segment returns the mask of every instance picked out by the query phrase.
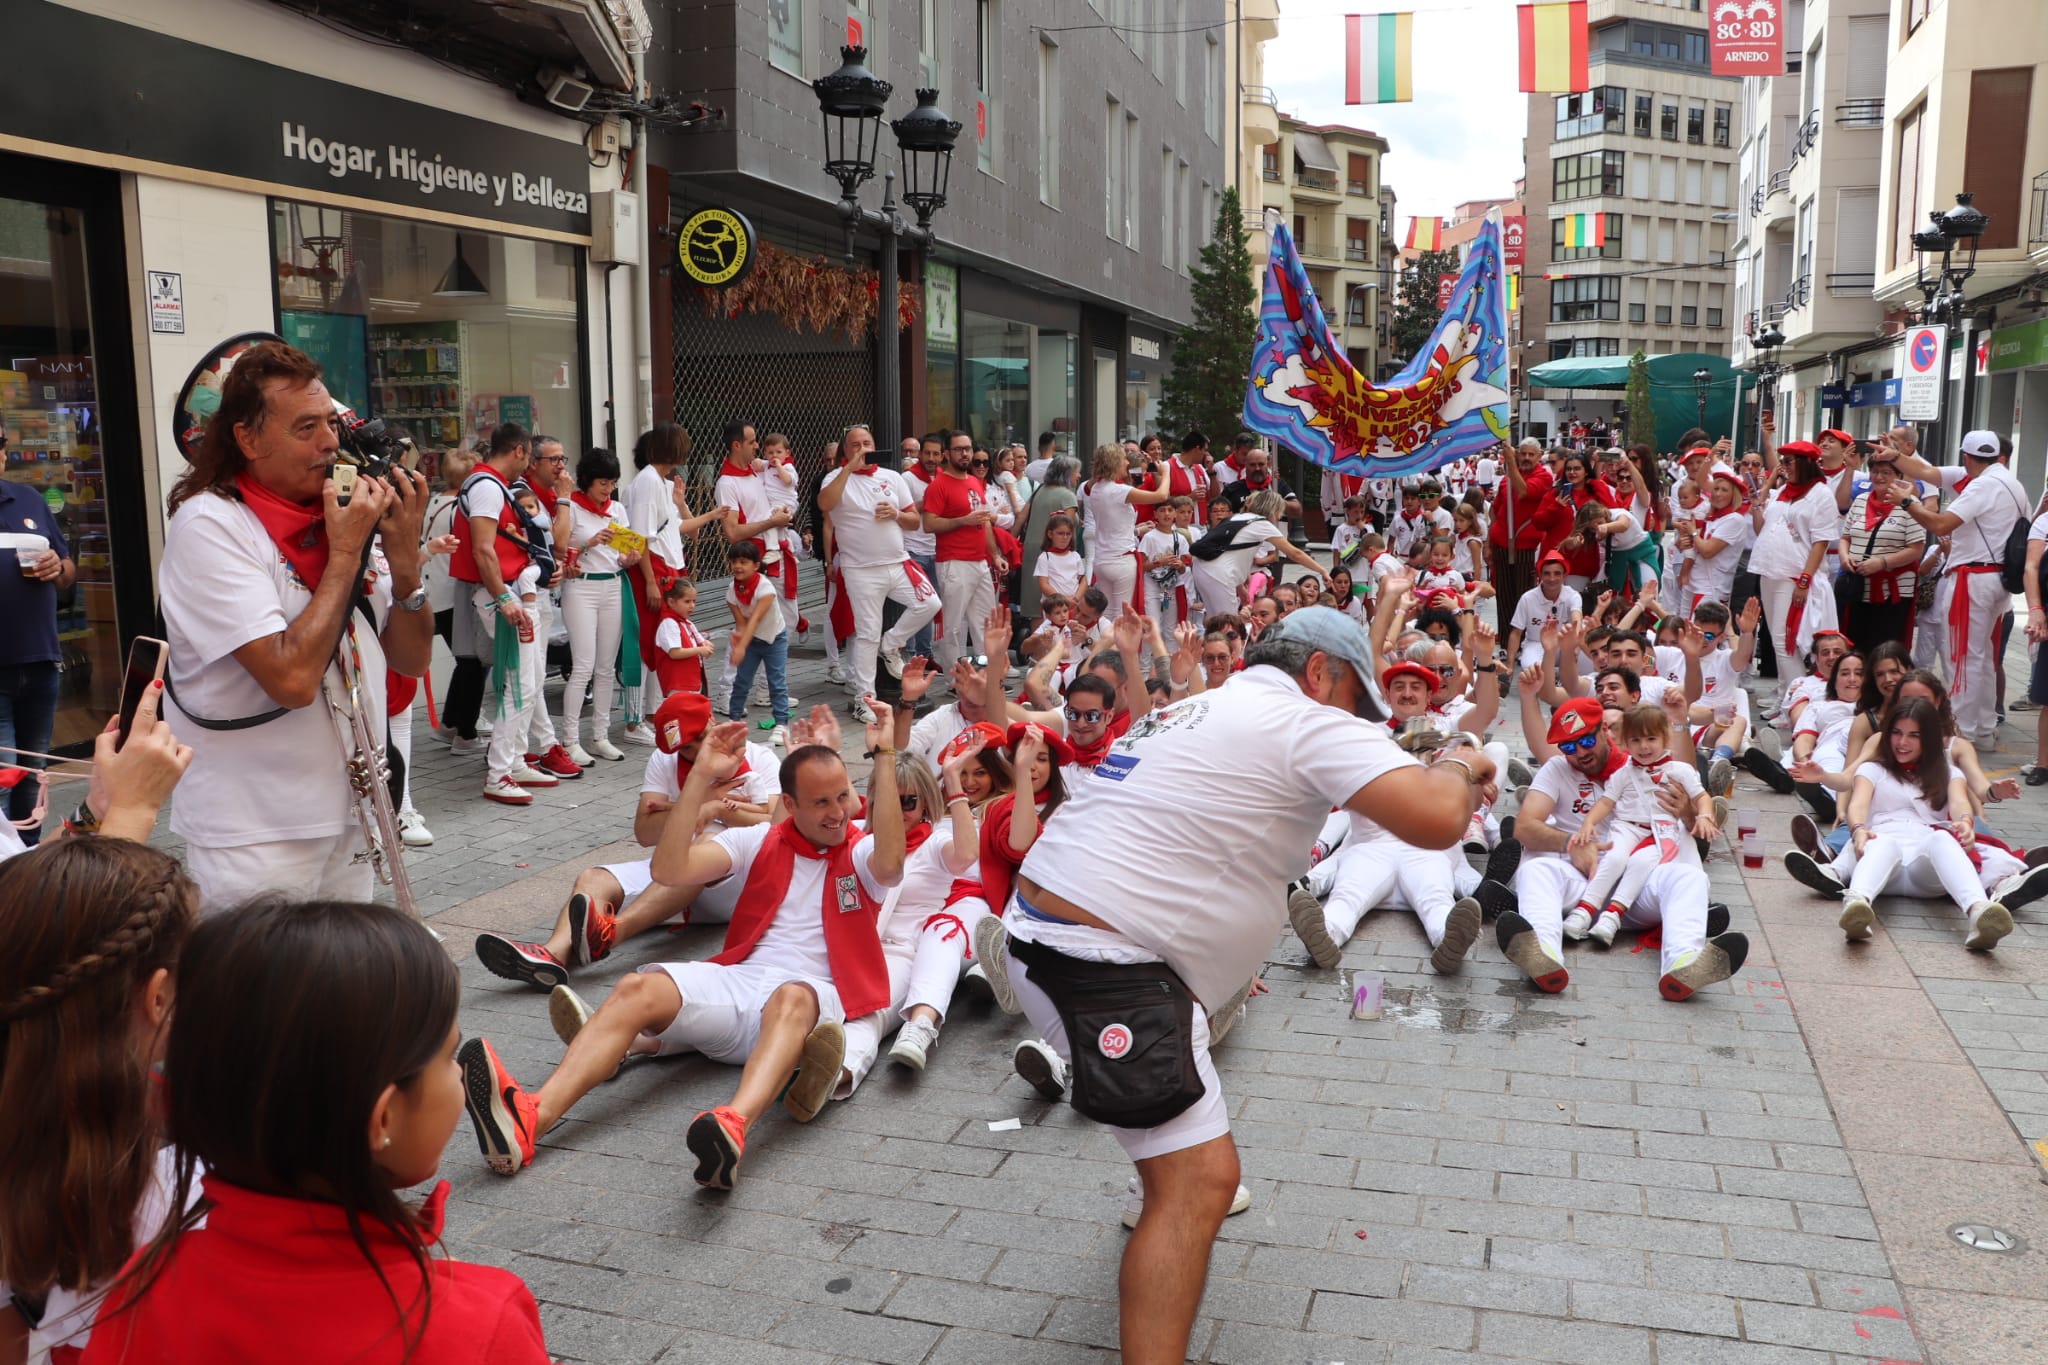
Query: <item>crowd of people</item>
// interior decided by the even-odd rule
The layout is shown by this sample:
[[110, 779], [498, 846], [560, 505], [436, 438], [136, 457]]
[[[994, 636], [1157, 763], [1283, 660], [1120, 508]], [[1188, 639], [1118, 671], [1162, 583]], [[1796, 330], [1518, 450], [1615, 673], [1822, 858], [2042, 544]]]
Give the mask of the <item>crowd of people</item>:
[[[1866, 448], [1836, 431], [1743, 454], [1695, 433], [1674, 454], [1519, 446], [1408, 479], [1325, 478], [1320, 506], [1343, 511], [1320, 558], [1296, 539], [1304, 504], [1249, 435], [1218, 460], [1201, 433], [1099, 446], [1082, 469], [1048, 433], [1034, 459], [951, 430], [901, 439], [887, 464], [867, 426], [847, 427], [809, 489], [783, 436], [728, 422], [711, 503], [691, 510], [691, 433], [659, 424], [621, 461], [508, 425], [442, 463], [446, 493], [402, 467], [337, 488], [335, 409], [309, 357], [268, 342], [238, 360], [196, 460], [172, 493], [163, 581], [170, 665], [131, 723], [100, 736], [90, 794], [46, 845], [0, 830], [0, 1094], [0, 1151], [22, 1190], [0, 1230], [0, 1361], [273, 1358], [296, 1341], [315, 1358], [545, 1360], [535, 1301], [514, 1276], [433, 1255], [446, 1188], [411, 1206], [465, 1112], [490, 1169], [516, 1177], [579, 1100], [627, 1067], [689, 1052], [737, 1069], [730, 1094], [685, 1131], [700, 1186], [733, 1189], [772, 1109], [808, 1124], [886, 1065], [923, 1073], [959, 1003], [980, 996], [1023, 1020], [1012, 1064], [1035, 1091], [1107, 1126], [1133, 1163], [1120, 1298], [1126, 1360], [1182, 1360], [1222, 1220], [1249, 1207], [1213, 1053], [1249, 1008], [1283, 925], [1328, 970], [1374, 910], [1415, 916], [1434, 974], [1496, 950], [1540, 993], [1568, 988], [1575, 944], [1657, 931], [1656, 990], [1676, 1005], [1735, 976], [1750, 944], [1708, 892], [1737, 772], [1805, 801], [1787, 863], [1800, 882], [1837, 899], [1847, 940], [1871, 938], [1880, 895], [1953, 900], [1969, 950], [1991, 949], [2048, 885], [2048, 864], [2000, 841], [1986, 814], [2019, 784], [1987, 779], [1978, 753], [1996, 734], [2016, 528], [2033, 640], [2048, 639], [2038, 574], [2048, 517], [2030, 520], [1999, 437], [1969, 432], [1953, 468], [1923, 462], [1903, 429]], [[482, 756], [482, 796], [512, 806], [638, 744], [648, 751], [631, 830], [646, 857], [584, 868], [543, 938], [481, 934], [475, 956], [491, 975], [545, 995], [561, 1061], [522, 1084], [486, 1038], [459, 1030], [457, 969], [423, 922], [371, 901], [383, 808], [409, 845], [429, 839], [405, 782], [417, 696], [438, 631], [458, 660], [439, 716], [452, 751]], [[702, 961], [654, 947], [598, 1001], [586, 982], [624, 943], [677, 923], [723, 925], [722, 949]], [[851, 715], [789, 695], [789, 647], [817, 633]], [[700, 620], [690, 558], [705, 533], [725, 539], [724, 611]], [[554, 620], [568, 652], [559, 711], [545, 704]], [[144, 846], [167, 797], [183, 863]], [[819, 622], [800, 608], [803, 564], [829, 585]]]

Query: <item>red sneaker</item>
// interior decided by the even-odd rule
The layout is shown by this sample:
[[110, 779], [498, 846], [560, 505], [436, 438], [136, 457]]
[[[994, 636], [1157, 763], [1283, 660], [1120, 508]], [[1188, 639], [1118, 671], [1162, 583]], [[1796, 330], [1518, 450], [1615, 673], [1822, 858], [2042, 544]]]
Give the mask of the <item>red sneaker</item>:
[[500, 1175], [512, 1176], [533, 1160], [537, 1100], [523, 1090], [502, 1063], [489, 1042], [478, 1036], [465, 1041], [458, 1051], [458, 1062], [463, 1075], [465, 1102], [487, 1164]]
[[733, 1186], [737, 1167], [744, 1151], [747, 1120], [730, 1106], [719, 1106], [698, 1114], [686, 1132], [686, 1146], [699, 1158], [694, 1177], [699, 1184], [709, 1189], [730, 1190]]
[[557, 743], [537, 758], [528, 756], [527, 763], [541, 771], [563, 779], [580, 779], [583, 774], [582, 768], [561, 744]]
[[571, 896], [567, 913], [568, 925], [572, 941], [571, 962], [579, 965], [597, 962], [607, 956], [616, 939], [616, 920], [610, 905], [592, 902], [583, 892]]
[[517, 981], [547, 992], [568, 981], [566, 966], [542, 944], [516, 942], [502, 935], [484, 933], [477, 936], [475, 948], [478, 961], [491, 973], [505, 979]]

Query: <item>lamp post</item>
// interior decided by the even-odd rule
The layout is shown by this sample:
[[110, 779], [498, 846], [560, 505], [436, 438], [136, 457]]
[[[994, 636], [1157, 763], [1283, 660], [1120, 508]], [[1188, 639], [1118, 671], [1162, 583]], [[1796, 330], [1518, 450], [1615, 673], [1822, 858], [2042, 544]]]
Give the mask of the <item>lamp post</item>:
[[1708, 389], [1713, 379], [1712, 371], [1705, 367], [1699, 367], [1692, 373], [1696, 391], [1696, 426], [1704, 431]]
[[1752, 336], [1752, 349], [1760, 354], [1754, 370], [1758, 385], [1757, 450], [1762, 453], [1764, 446], [1763, 416], [1769, 407], [1772, 388], [1784, 368], [1776, 359], [1776, 351], [1786, 343], [1785, 334], [1774, 324], [1767, 323], [1762, 331]]
[[[1959, 337], [1964, 360], [1961, 391], [1957, 413], [1957, 432], [1967, 431], [1973, 418], [1976, 359], [1974, 339], [1976, 316], [1967, 310], [1963, 286], [1974, 274], [1979, 242], [1991, 219], [1974, 205], [1972, 192], [1958, 192], [1955, 205], [1946, 211], [1931, 210], [1929, 227], [1913, 234], [1910, 240], [1915, 251], [1916, 282], [1923, 295], [1923, 318], [1941, 320]], [[1943, 436], [1946, 416], [1932, 424], [1927, 449], [1944, 450]], [[1936, 254], [1940, 257], [1939, 267], [1930, 278], [1926, 259]]]
[[859, 187], [874, 175], [880, 123], [893, 86], [865, 68], [866, 48], [845, 45], [840, 68], [812, 82], [823, 117], [826, 152], [825, 169], [842, 190], [838, 208], [845, 227], [847, 260], [854, 260], [856, 230], [867, 227], [881, 236], [877, 325], [877, 398], [874, 417], [877, 449], [893, 449], [901, 436], [898, 305], [898, 243], [926, 249], [935, 242], [930, 220], [946, 204], [952, 151], [962, 126], [937, 107], [938, 91], [919, 88], [914, 109], [890, 124], [898, 143], [905, 184], [904, 202], [916, 214], [916, 224], [906, 224], [897, 214], [894, 171], [885, 172], [880, 210], [869, 210], [858, 202]]

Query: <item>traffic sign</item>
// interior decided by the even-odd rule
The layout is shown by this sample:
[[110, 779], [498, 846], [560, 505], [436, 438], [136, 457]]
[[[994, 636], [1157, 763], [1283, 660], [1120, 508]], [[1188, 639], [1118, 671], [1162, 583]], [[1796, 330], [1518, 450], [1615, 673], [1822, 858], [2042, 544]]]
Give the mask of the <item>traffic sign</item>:
[[1939, 419], [1944, 384], [1947, 330], [1944, 325], [1910, 327], [1905, 334], [1905, 360], [1900, 388], [1900, 419], [1907, 421], [1930, 421]]

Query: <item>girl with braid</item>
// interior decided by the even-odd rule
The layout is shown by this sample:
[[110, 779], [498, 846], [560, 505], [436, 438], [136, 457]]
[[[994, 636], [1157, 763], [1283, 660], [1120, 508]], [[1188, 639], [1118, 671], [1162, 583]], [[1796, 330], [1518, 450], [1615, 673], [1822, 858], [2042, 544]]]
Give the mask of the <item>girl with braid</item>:
[[154, 1071], [161, 1062], [179, 957], [198, 916], [195, 887], [171, 857], [128, 839], [64, 839], [0, 864], [0, 1105], [0, 1167], [7, 1191], [0, 1208], [0, 1359], [70, 1362], [85, 1344], [98, 1300], [137, 1246], [157, 1233], [170, 1206], [171, 1164], [161, 1136], [160, 1094]]

